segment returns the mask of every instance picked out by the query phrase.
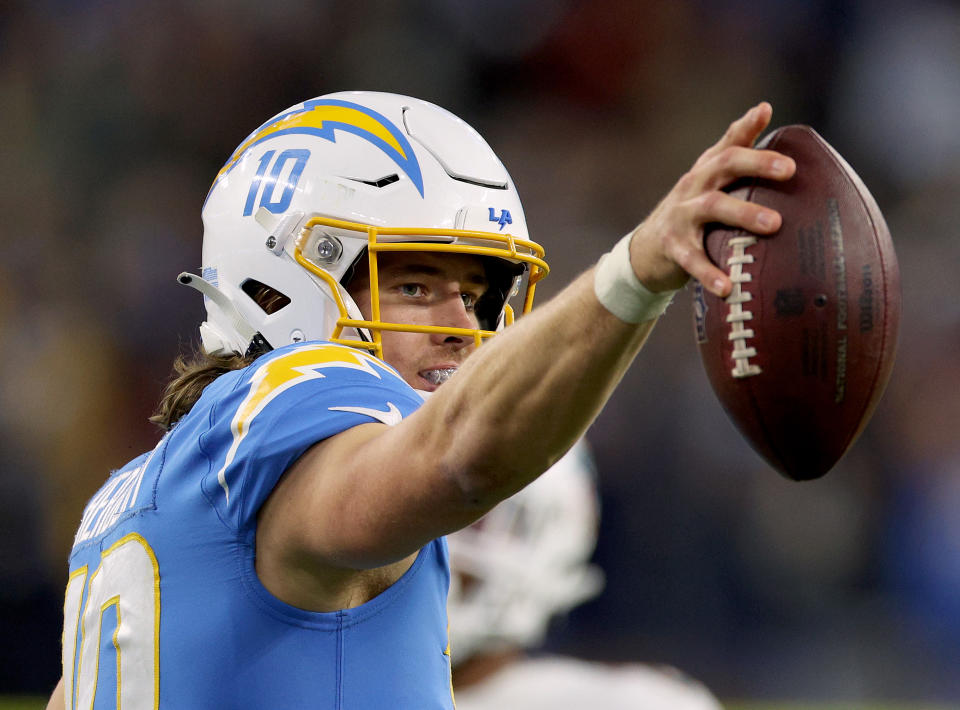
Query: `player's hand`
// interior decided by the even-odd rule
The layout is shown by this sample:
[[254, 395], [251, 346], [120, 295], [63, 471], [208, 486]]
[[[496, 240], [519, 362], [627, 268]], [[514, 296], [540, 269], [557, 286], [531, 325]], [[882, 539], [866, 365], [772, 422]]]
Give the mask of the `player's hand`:
[[723, 191], [724, 187], [744, 176], [786, 181], [795, 173], [796, 165], [792, 159], [775, 151], [754, 149], [752, 145], [769, 124], [773, 112], [770, 103], [762, 102], [732, 123], [719, 141], [706, 150], [646, 219], [634, 231], [630, 247], [631, 263], [638, 278], [650, 290], [656, 292], [681, 288], [691, 276], [701, 281], [708, 290], [723, 298], [730, 292], [731, 284], [727, 274], [713, 264], [704, 251], [704, 225], [714, 221], [762, 235], [775, 233], [782, 223], [779, 212], [732, 197]]

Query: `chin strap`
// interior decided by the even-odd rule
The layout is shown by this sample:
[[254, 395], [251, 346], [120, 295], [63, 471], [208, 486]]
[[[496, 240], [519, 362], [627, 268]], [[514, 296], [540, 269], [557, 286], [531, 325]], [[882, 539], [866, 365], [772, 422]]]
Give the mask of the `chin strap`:
[[[244, 357], [255, 357], [273, 349], [262, 334], [255, 329], [244, 319], [235, 306], [218, 288], [202, 278], [188, 272], [181, 272], [177, 279], [180, 284], [188, 286], [198, 291], [215, 303], [229, 320], [233, 329], [247, 345]], [[204, 349], [210, 355], [227, 354], [238, 351], [206, 322], [201, 325], [201, 334]]]
[[268, 343], [264, 337], [260, 332], [256, 332], [251, 341], [244, 355], [245, 358], [254, 359], [272, 350], [272, 346]]

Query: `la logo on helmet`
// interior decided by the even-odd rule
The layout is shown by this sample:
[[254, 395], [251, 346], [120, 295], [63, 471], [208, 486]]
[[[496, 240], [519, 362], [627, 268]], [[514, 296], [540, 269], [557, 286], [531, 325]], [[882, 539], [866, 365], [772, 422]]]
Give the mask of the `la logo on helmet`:
[[505, 209], [501, 210], [499, 217], [496, 213], [495, 208], [489, 206], [489, 221], [494, 222], [498, 222], [500, 226], [500, 230], [501, 232], [506, 224], [512, 224], [512, 218], [509, 210]]

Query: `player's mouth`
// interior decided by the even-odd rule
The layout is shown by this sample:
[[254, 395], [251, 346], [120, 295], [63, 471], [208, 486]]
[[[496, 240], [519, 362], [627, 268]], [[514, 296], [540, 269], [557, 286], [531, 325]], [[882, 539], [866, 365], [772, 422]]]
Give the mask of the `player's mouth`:
[[435, 389], [450, 379], [457, 370], [458, 366], [434, 368], [419, 371], [418, 375], [433, 387], [429, 391]]

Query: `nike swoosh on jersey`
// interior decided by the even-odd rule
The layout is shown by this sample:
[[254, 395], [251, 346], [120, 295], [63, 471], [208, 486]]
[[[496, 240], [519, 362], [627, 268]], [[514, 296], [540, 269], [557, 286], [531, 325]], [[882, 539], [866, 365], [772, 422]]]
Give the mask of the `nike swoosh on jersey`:
[[386, 411], [363, 407], [336, 406], [327, 408], [332, 411], [341, 411], [362, 414], [376, 419], [389, 426], [393, 426], [402, 421], [403, 416], [397, 407], [391, 402], [387, 402], [388, 410]]

